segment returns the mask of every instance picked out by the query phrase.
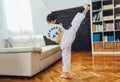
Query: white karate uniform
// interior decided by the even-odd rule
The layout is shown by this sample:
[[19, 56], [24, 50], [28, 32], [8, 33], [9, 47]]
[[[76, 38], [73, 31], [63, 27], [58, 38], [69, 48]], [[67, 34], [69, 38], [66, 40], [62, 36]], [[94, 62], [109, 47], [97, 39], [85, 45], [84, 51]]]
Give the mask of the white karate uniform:
[[71, 56], [71, 46], [73, 42], [75, 39], [77, 30], [78, 30], [81, 23], [85, 17], [86, 16], [81, 13], [77, 13], [72, 22], [71, 23], [71, 27], [67, 30], [65, 30], [62, 26], [55, 24], [50, 24], [49, 28], [50, 26], [50, 28], [48, 32], [47, 37], [48, 38], [54, 41], [56, 41], [57, 38], [62, 31], [64, 31], [63, 36], [62, 34], [62, 38], [60, 42], [61, 43], [59, 43], [62, 50], [62, 57], [63, 67], [62, 68], [63, 72], [68, 72], [70, 70]]

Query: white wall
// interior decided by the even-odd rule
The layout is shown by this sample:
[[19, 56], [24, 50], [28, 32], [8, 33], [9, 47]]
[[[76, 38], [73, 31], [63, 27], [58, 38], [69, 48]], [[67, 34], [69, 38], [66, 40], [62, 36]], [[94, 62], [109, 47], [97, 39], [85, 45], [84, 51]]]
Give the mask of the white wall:
[[32, 14], [32, 18], [33, 26], [35, 34], [43, 34], [44, 35], [46, 33], [47, 29], [48, 26], [47, 27], [48, 23], [47, 25], [46, 19], [46, 15], [47, 17], [48, 13], [50, 13], [49, 9], [45, 6], [43, 2], [40, 1], [42, 0], [30, 0], [31, 10]]
[[6, 47], [5, 46], [5, 40], [7, 37], [7, 31], [5, 17], [6, 17], [5, 14], [3, 4], [3, 0], [0, 0], [0, 48]]
[[77, 7], [84, 5], [84, 3], [90, 4], [90, 0], [42, 0], [49, 9], [50, 11], [54, 11], [66, 9]]

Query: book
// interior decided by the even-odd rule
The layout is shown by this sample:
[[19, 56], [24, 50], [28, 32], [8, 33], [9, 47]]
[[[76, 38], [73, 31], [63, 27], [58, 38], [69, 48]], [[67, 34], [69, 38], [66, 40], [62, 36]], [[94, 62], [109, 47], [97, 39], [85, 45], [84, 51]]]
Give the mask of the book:
[[120, 19], [120, 14], [116, 14], [115, 17], [116, 19]]
[[93, 32], [102, 32], [103, 30], [102, 29], [102, 25], [100, 24], [93, 24], [93, 27], [92, 28]]
[[103, 36], [103, 41], [106, 42], [107, 42], [107, 36]]
[[103, 26], [104, 31], [113, 31], [114, 29], [114, 24], [112, 23], [105, 23], [104, 21]]
[[102, 11], [99, 12], [95, 14], [94, 13], [93, 20], [94, 21], [101, 21], [102, 19]]
[[111, 5], [105, 5], [104, 4], [103, 9], [112, 9], [114, 7], [113, 4], [109, 4]]
[[108, 16], [104, 16], [103, 19], [104, 20], [110, 20], [114, 19], [114, 16], [112, 15]]
[[120, 7], [120, 4], [117, 4], [116, 7]]

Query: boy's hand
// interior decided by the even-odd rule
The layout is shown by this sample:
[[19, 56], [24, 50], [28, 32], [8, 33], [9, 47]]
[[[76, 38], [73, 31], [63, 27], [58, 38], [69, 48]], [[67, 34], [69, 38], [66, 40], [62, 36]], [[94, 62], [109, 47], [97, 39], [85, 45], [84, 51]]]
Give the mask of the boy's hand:
[[61, 26], [63, 26], [63, 24], [61, 23], [58, 24]]
[[88, 11], [89, 9], [90, 11], [90, 6], [89, 8], [88, 4], [85, 3], [83, 7], [84, 7], [84, 9]]

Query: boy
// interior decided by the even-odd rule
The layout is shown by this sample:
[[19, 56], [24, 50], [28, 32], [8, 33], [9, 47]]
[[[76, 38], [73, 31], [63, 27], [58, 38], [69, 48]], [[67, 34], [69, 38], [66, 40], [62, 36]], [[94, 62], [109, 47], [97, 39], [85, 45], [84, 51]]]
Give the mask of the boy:
[[56, 18], [53, 14], [49, 14], [47, 17], [47, 21], [49, 25], [49, 29], [50, 28], [47, 34], [47, 38], [52, 40], [58, 43], [58, 45], [59, 43], [62, 51], [62, 59], [63, 65], [62, 69], [64, 73], [61, 75], [59, 76], [62, 78], [68, 78], [68, 72], [70, 69], [71, 53], [71, 46], [75, 38], [77, 30], [78, 30], [81, 23], [85, 17], [85, 16], [89, 10], [90, 8], [86, 3], [84, 6], [84, 11], [81, 13], [77, 13], [72, 22], [71, 23], [72, 26], [67, 30], [66, 30], [63, 28], [61, 23], [59, 24], [55, 24], [56, 22]]

